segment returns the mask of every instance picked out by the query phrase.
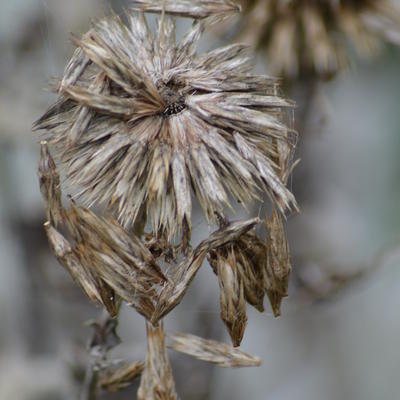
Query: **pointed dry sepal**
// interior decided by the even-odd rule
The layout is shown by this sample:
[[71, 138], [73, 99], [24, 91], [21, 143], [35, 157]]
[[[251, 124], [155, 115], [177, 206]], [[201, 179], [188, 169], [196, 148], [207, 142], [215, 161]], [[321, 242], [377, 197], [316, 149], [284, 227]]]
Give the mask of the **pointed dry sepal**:
[[146, 322], [147, 344], [147, 355], [144, 370], [142, 374], [140, 386], [138, 390], [138, 400], [176, 400], [177, 396], [175, 390], [175, 385], [173, 376], [167, 353], [165, 342], [165, 337], [163, 323], [160, 323], [159, 326], [155, 327]]
[[266, 290], [273, 312], [276, 317], [280, 315], [280, 306], [283, 298], [288, 296], [288, 291], [289, 277], [291, 269], [291, 260], [287, 241], [284, 229], [282, 217], [280, 213], [273, 209], [271, 219], [266, 216], [267, 238], [267, 251], [265, 268], [264, 273], [264, 289]]
[[182, 17], [187, 17], [197, 19], [201, 19], [209, 17], [214, 17], [223, 18], [237, 13], [241, 11], [241, 7], [236, 2], [228, 0], [166, 0], [162, 1], [156, 0], [135, 0], [133, 3], [134, 8], [141, 11], [156, 13], [160, 13], [164, 12], [170, 14]]
[[225, 343], [204, 339], [194, 335], [188, 334], [178, 333], [167, 337], [173, 342], [167, 345], [168, 347], [174, 350], [191, 356], [197, 359], [212, 363], [225, 368], [234, 368], [260, 366], [261, 364], [261, 359], [246, 353]]
[[179, 304], [184, 296], [189, 286], [203, 262], [208, 252], [216, 248], [237, 240], [242, 235], [261, 222], [259, 218], [254, 218], [249, 220], [230, 223], [214, 232], [210, 237], [199, 244], [194, 251], [189, 251], [183, 261], [178, 265], [173, 274], [162, 290], [153, 315], [151, 322], [155, 324]]
[[73, 279], [82, 289], [91, 300], [96, 302], [103, 303], [101, 294], [96, 279], [84, 267], [81, 263], [78, 256], [72, 248], [70, 244], [65, 237], [52, 226], [49, 221], [44, 224], [44, 226], [51, 249], [62, 266], [69, 272]]
[[63, 222], [64, 210], [62, 204], [61, 195], [59, 174], [53, 159], [49, 151], [47, 141], [41, 141], [41, 152], [38, 171], [40, 186], [40, 190], [44, 201], [48, 221], [56, 227]]
[[115, 293], [132, 306], [140, 313], [149, 319], [154, 311], [153, 303], [157, 297], [160, 286], [166, 279], [150, 252], [134, 234], [128, 234], [114, 219], [98, 217], [90, 210], [75, 206], [72, 202], [71, 210], [67, 214], [67, 225], [75, 239], [77, 243], [77, 252], [83, 265], [115, 291]]
[[99, 374], [98, 381], [98, 385], [101, 389], [106, 390], [112, 392], [116, 392], [126, 388], [127, 387], [132, 384], [133, 381], [141, 375], [144, 369], [144, 362], [140, 361], [130, 363], [123, 363], [123, 365], [119, 365], [116, 367], [111, 367], [101, 370]]
[[235, 255], [232, 246], [226, 257], [217, 255], [217, 272], [220, 290], [220, 296], [221, 318], [226, 326], [234, 347], [238, 347], [242, 340], [247, 323], [246, 306], [246, 302], [244, 296], [243, 284], [238, 276]]
[[287, 240], [284, 228], [282, 215], [274, 209], [271, 218], [266, 217], [266, 225], [268, 233], [268, 238], [267, 242], [268, 250], [268, 258], [267, 260], [274, 275], [277, 287], [276, 288], [284, 297], [288, 295], [288, 291], [289, 277], [291, 269], [291, 259]]

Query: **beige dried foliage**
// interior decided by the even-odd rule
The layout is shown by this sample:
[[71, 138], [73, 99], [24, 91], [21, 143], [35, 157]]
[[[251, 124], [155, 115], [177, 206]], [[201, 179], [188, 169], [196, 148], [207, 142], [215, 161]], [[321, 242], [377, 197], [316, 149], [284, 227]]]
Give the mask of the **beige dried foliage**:
[[189, 334], [178, 333], [173, 335], [168, 335], [168, 338], [172, 341], [168, 345], [168, 347], [174, 350], [191, 356], [197, 359], [209, 362], [225, 368], [233, 368], [259, 366], [261, 365], [261, 359], [250, 355], [225, 343], [201, 338], [197, 336]]
[[168, 358], [165, 342], [165, 337], [163, 323], [160, 323], [158, 327], [154, 327], [148, 323], [146, 324], [147, 342], [147, 354], [144, 371], [142, 373], [140, 386], [138, 392], [138, 400], [173, 400], [177, 399], [172, 371]]
[[290, 78], [312, 74], [322, 78], [330, 77], [347, 64], [352, 56], [350, 52], [354, 50], [362, 57], [374, 55], [382, 47], [382, 43], [387, 42], [400, 44], [400, 8], [396, 1], [390, 0], [360, 0], [354, 1], [340, 0], [242, 0], [244, 15], [240, 22], [239, 36], [245, 42], [266, 50], [268, 63], [273, 73], [279, 75], [284, 75]]
[[98, 379], [98, 383], [99, 387], [105, 390], [112, 392], [116, 392], [126, 388], [127, 387], [132, 384], [133, 381], [141, 375], [144, 370], [145, 364], [141, 360], [136, 362], [128, 363], [124, 363], [113, 368], [109, 367], [100, 371]]

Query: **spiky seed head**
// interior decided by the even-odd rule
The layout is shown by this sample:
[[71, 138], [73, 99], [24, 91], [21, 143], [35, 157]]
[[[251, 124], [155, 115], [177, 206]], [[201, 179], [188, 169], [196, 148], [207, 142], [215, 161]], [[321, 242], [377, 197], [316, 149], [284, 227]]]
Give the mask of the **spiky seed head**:
[[[270, 78], [252, 74], [252, 59], [246, 46], [231, 45], [203, 54], [196, 54], [197, 43], [207, 24], [205, 20], [197, 21], [181, 41], [176, 42], [174, 21], [168, 13], [176, 13], [171, 2], [167, 2], [154, 34], [150, 31], [143, 12], [127, 11], [127, 25], [117, 16], [108, 17], [98, 22], [81, 39], [73, 38], [77, 48], [60, 83], [57, 102], [35, 123], [35, 128], [44, 130], [44, 136], [56, 150], [56, 159], [62, 163], [69, 191], [86, 205], [103, 204], [107, 210], [115, 213], [120, 223], [128, 229], [141, 221], [151, 220], [154, 232], [172, 242], [178, 233], [190, 236], [193, 196], [198, 199], [208, 222], [213, 221], [216, 215], [223, 215], [231, 206], [231, 199], [237, 200], [245, 207], [251, 202], [261, 198], [263, 192], [267, 193], [280, 210], [284, 211], [295, 205], [295, 199], [284, 183], [291, 164], [281, 162], [282, 143], [290, 156], [294, 148], [292, 133], [285, 124], [285, 115], [294, 105], [280, 96], [278, 82]], [[215, 2], [219, 8], [231, 2]], [[143, 7], [155, 2], [141, 1]], [[187, 10], [181, 13], [191, 16]]]
[[331, 76], [347, 64], [350, 57], [349, 48], [354, 49], [360, 56], [368, 56], [374, 54], [384, 41], [400, 44], [400, 7], [392, 0], [359, 0], [355, 1], [347, 0], [242, 0], [244, 16], [241, 21], [239, 30], [242, 40], [267, 51], [268, 63], [273, 73], [291, 78], [307, 75], [316, 75], [323, 78]]

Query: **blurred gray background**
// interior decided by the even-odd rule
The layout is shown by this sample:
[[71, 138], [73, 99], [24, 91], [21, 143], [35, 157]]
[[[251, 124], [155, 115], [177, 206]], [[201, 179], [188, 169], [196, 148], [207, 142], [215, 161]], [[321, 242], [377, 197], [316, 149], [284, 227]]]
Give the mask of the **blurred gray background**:
[[[219, 369], [184, 356], [170, 353], [178, 391], [184, 400], [246, 399], [287, 400], [391, 400], [399, 398], [400, 366], [400, 269], [400, 208], [400, 51], [389, 47], [379, 58], [367, 63], [359, 63], [333, 81], [314, 88], [312, 106], [299, 124], [301, 128], [298, 155], [302, 161], [294, 173], [292, 186], [301, 206], [301, 214], [288, 217], [288, 230], [294, 266], [289, 299], [284, 301], [281, 318], [275, 320], [268, 309], [263, 315], [248, 307], [249, 324], [241, 348], [263, 358], [262, 367], [236, 370]], [[88, 29], [90, 20], [107, 12], [110, 4], [93, 0], [16, 0], [12, 1], [0, 0], [0, 369], [0, 400], [61, 400], [78, 398], [82, 369], [87, 361], [85, 346], [91, 331], [86, 322], [100, 315], [100, 311], [82, 295], [49, 252], [42, 227], [44, 216], [36, 172], [39, 153], [38, 138], [30, 132], [32, 124], [56, 98], [46, 89], [49, 78], [60, 76], [73, 49], [69, 39], [69, 32], [82, 33]], [[185, 331], [220, 340], [229, 341], [219, 316], [218, 284], [210, 268], [204, 265], [183, 302], [165, 321], [168, 331]], [[145, 356], [144, 322], [131, 308], [123, 307], [119, 331], [123, 342], [111, 355], [136, 360]], [[136, 385], [120, 393], [111, 395], [102, 393], [100, 399], [134, 399], [136, 390]], [[309, 90], [303, 87], [291, 93], [299, 103], [299, 115]], [[202, 48], [213, 48], [217, 41], [210, 35], [203, 40]], [[198, 239], [204, 235], [205, 225], [198, 222], [193, 233]], [[112, 2], [117, 11], [123, 2]]]

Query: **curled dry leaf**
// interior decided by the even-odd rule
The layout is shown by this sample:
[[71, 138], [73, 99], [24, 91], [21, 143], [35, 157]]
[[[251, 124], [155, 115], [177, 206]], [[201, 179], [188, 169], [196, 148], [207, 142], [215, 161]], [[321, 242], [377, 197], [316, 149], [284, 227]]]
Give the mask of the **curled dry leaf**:
[[176, 400], [177, 398], [172, 371], [169, 361], [165, 344], [165, 337], [163, 323], [160, 323], [159, 326], [155, 327], [148, 323], [146, 323], [147, 343], [147, 355], [144, 370], [141, 377], [141, 381], [138, 393], [138, 400]]
[[230, 368], [261, 366], [261, 359], [246, 353], [225, 343], [204, 339], [194, 335], [189, 334], [177, 333], [176, 335], [167, 335], [171, 341], [168, 345], [168, 347], [174, 350], [191, 356], [195, 358], [215, 364], [221, 367]]

